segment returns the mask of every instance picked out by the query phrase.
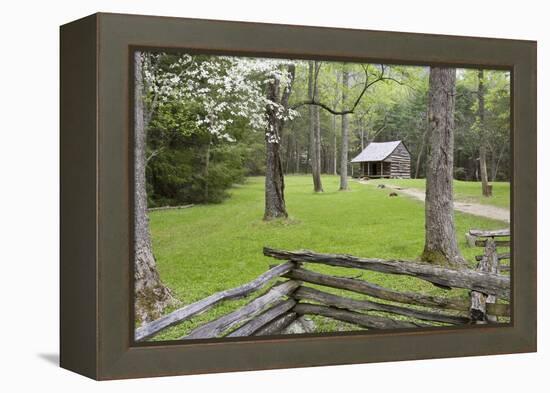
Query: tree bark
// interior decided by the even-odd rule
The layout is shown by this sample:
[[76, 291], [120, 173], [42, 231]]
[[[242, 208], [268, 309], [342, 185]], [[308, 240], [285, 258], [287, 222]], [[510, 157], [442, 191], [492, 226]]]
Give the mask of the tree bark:
[[135, 280], [135, 316], [137, 320], [143, 322], [150, 321], [157, 318], [165, 308], [175, 302], [169, 289], [161, 281], [156, 266], [156, 262], [152, 251], [152, 247], [147, 210], [146, 175], [146, 155], [147, 127], [150, 116], [147, 114], [143, 99], [144, 95], [143, 66], [143, 60], [140, 52], [135, 52], [134, 63], [135, 76], [134, 81], [135, 85], [134, 100], [135, 105], [134, 114], [135, 149], [134, 174], [134, 185], [135, 189], [134, 200], [134, 236], [135, 270], [134, 274]]
[[[265, 187], [265, 201], [264, 220], [270, 220], [278, 218], [287, 218], [288, 214], [286, 210], [284, 195], [284, 177], [280, 154], [280, 144], [284, 121], [278, 116], [277, 109], [271, 105], [266, 105], [266, 111], [267, 121], [268, 123], [265, 137], [266, 147], [266, 164]], [[285, 109], [288, 109], [288, 102], [290, 95], [295, 72], [295, 65], [289, 65], [287, 69], [290, 75], [291, 81], [284, 89], [281, 95], [280, 90], [280, 80], [275, 77], [267, 84], [266, 94], [268, 101], [277, 102], [281, 104]]]
[[[348, 164], [349, 124], [349, 114], [342, 114], [342, 141], [341, 146], [340, 169], [340, 190], [348, 190], [348, 178], [347, 170]], [[342, 72], [342, 102], [344, 106], [347, 98], [347, 91], [349, 87], [349, 73], [346, 65], [344, 62]]]
[[465, 264], [458, 248], [454, 223], [453, 186], [454, 117], [455, 95], [456, 69], [433, 67], [430, 70], [429, 85], [429, 122], [430, 146], [426, 171], [425, 229], [425, 243], [422, 260], [427, 262], [445, 265], [460, 266]]
[[487, 139], [485, 125], [485, 101], [484, 97], [485, 93], [484, 78], [484, 70], [478, 70], [478, 89], [477, 93], [478, 97], [478, 118], [480, 137], [479, 159], [480, 163], [480, 174], [482, 185], [482, 195], [486, 197], [491, 196], [491, 190], [488, 183], [487, 164]]
[[[309, 116], [310, 138], [310, 149], [311, 153], [310, 158], [310, 162], [314, 187], [314, 192], [323, 192], [322, 184], [320, 174], [321, 165], [320, 164], [320, 133], [319, 108], [315, 105], [309, 105]], [[310, 98], [314, 101], [317, 100], [317, 81], [318, 65], [316, 61], [309, 61], [308, 93]]]
[[421, 159], [425, 147], [426, 141], [426, 136], [427, 132], [425, 131], [422, 137], [420, 147], [418, 153], [415, 171], [415, 179], [418, 179], [420, 171]]
[[321, 141], [321, 132], [320, 109], [316, 105], [315, 110], [315, 145], [316, 161], [317, 165], [316, 172], [318, 174], [319, 192], [323, 192], [322, 184], [321, 181], [322, 165], [323, 159], [322, 161], [323, 153]]
[[[284, 195], [284, 179], [280, 154], [280, 142], [276, 139], [280, 138], [280, 123], [274, 110], [267, 105], [268, 127], [271, 127], [266, 134], [266, 164], [265, 187], [265, 205], [264, 220], [269, 220], [277, 218], [288, 218], [285, 202]], [[267, 89], [267, 99], [274, 101], [278, 99], [280, 81], [276, 79], [269, 83]]]

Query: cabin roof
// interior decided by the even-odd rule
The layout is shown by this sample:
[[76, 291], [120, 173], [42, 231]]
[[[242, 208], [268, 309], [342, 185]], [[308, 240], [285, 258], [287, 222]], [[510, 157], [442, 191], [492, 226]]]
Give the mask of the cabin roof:
[[402, 141], [398, 140], [399, 141], [381, 142], [371, 142], [361, 153], [351, 160], [351, 162], [365, 162], [382, 161], [392, 154]]

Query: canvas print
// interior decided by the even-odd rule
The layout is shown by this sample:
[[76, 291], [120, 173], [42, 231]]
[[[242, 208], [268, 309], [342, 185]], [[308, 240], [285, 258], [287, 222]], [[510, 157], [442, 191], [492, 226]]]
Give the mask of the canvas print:
[[345, 334], [375, 330], [452, 328], [473, 325], [510, 324], [510, 185], [511, 175], [510, 70], [463, 68], [218, 55], [183, 51], [137, 50], [133, 54], [133, 79], [131, 85], [133, 137], [133, 224], [134, 342], [141, 343], [164, 341], [183, 343], [193, 340], [312, 334]]

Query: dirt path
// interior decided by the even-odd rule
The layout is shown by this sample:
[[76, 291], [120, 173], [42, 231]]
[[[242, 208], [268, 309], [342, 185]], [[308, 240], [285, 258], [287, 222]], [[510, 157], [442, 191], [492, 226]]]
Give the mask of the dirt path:
[[[459, 202], [455, 202], [454, 205], [455, 210], [466, 213], [478, 216], [510, 223], [510, 213], [508, 209], [494, 206], [474, 203]], [[417, 189], [400, 187], [395, 185], [385, 185], [386, 188], [391, 189], [421, 201], [425, 201], [425, 192]], [[372, 186], [377, 186], [377, 184], [369, 183], [368, 181], [358, 180], [359, 183]]]

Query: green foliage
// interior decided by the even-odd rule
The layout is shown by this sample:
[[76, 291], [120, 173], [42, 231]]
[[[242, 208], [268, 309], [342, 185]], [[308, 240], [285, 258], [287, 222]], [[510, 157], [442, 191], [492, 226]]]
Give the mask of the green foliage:
[[479, 75], [477, 70], [459, 70], [457, 81], [457, 94], [455, 114], [455, 166], [462, 167], [466, 170], [465, 179], [470, 180], [477, 180], [478, 163], [480, 142], [484, 140], [488, 148], [489, 180], [495, 180], [506, 181], [510, 179], [511, 162], [510, 153], [510, 73], [504, 71], [484, 70], [483, 76], [485, 107], [484, 115], [485, 119], [483, 124], [480, 123], [478, 111], [479, 107], [478, 92]]
[[[161, 151], [150, 161], [147, 170], [149, 206], [180, 205], [190, 203], [219, 203], [228, 196], [227, 189], [236, 183], [242, 183], [247, 173], [244, 162], [249, 150], [246, 146], [237, 143], [233, 144], [213, 143], [208, 149], [208, 138], [204, 136], [195, 136], [187, 137], [177, 133], [169, 148]], [[209, 156], [208, 169], [207, 168], [207, 155]]]
[[262, 174], [263, 168], [260, 162], [260, 155], [263, 159], [261, 145], [246, 143], [262, 135], [243, 131], [242, 124], [237, 123], [232, 131], [242, 142], [231, 142], [215, 137], [196, 127], [193, 118], [195, 114], [194, 108], [189, 108], [182, 102], [171, 102], [163, 106], [154, 114], [148, 134], [148, 154], [150, 158], [147, 168], [147, 180], [149, 204], [151, 207], [192, 203], [219, 203], [228, 196], [227, 189], [235, 183], [243, 182], [247, 174]]

